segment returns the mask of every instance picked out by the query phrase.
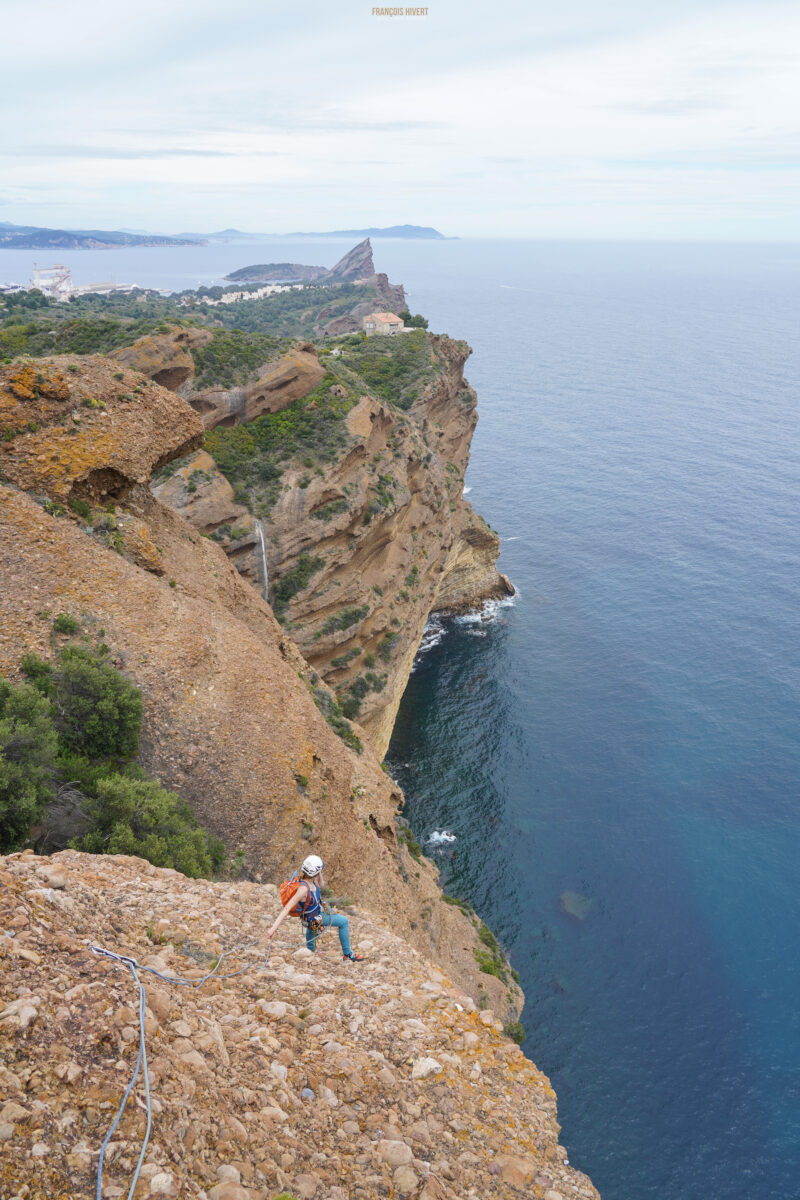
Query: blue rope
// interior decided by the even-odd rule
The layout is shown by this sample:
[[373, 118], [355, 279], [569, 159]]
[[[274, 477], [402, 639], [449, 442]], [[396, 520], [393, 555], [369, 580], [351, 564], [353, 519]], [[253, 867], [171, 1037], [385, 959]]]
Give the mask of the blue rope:
[[105, 1153], [111, 1138], [123, 1114], [142, 1066], [144, 1071], [147, 1122], [143, 1143], [128, 1195], [128, 1200], [132, 1200], [148, 1145], [152, 1126], [152, 1110], [147, 1063], [145, 1035], [146, 1005], [146, 990], [138, 972], [148, 972], [168, 983], [180, 986], [199, 987], [211, 978], [226, 979], [248, 972], [263, 970], [268, 966], [272, 942], [270, 941], [264, 963], [246, 967], [224, 975], [217, 975], [218, 968], [224, 959], [256, 943], [243, 944], [221, 954], [212, 970], [208, 974], [197, 980], [168, 976], [154, 968], [144, 966], [131, 957], [118, 954], [96, 945], [89, 946], [94, 955], [106, 957], [125, 966], [131, 973], [139, 989], [139, 1048], [135, 1067], [114, 1120], [102, 1144], [99, 1157], [96, 1193], [96, 1200], [102, 1200], [102, 1182]]
[[[241, 944], [221, 954], [210, 972], [199, 979], [189, 979], [177, 976], [169, 976], [152, 967], [141, 965], [135, 958], [118, 954], [96, 945], [90, 946], [91, 952], [125, 966], [131, 973], [139, 989], [139, 1018], [140, 1032], [139, 1049], [134, 1071], [126, 1089], [117, 1114], [102, 1144], [99, 1157], [96, 1196], [96, 1200], [102, 1200], [102, 1178], [105, 1153], [110, 1140], [122, 1116], [142, 1066], [144, 1071], [147, 1123], [142, 1147], [128, 1195], [128, 1200], [132, 1200], [149, 1141], [152, 1125], [152, 1111], [145, 1042], [146, 996], [145, 986], [139, 976], [139, 972], [147, 972], [169, 984], [198, 988], [213, 977], [222, 980], [233, 978], [244, 973], [263, 970], [268, 967], [272, 943], [270, 939], [264, 962], [253, 966], [247, 966], [223, 975], [217, 974], [219, 967], [225, 958], [238, 953], [258, 943], [254, 942]], [[321, 930], [315, 935], [321, 937]]]
[[122, 1116], [143, 1062], [144, 1069], [147, 1103], [147, 1125], [144, 1142], [132, 1185], [129, 1194], [128, 1200], [132, 1200], [133, 1194], [149, 1139], [151, 1127], [151, 1110], [147, 1070], [145, 1036], [145, 1019], [146, 997], [145, 989], [138, 976], [135, 960], [121, 956], [97, 947], [91, 947], [93, 953], [101, 954], [121, 962], [129, 969], [139, 989], [139, 1013], [140, 1035], [138, 1054], [134, 1071], [126, 1090], [115, 1118], [102, 1144], [99, 1157], [96, 1196], [96, 1200], [102, 1200], [102, 1177], [105, 1153], [109, 1142]]

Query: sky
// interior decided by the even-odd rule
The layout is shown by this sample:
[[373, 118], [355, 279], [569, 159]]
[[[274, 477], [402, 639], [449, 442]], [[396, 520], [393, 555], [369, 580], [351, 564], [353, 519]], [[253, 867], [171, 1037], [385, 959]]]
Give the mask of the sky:
[[416, 223], [462, 237], [799, 240], [800, 227], [800, 5], [742, 0], [498, 0], [479, 3], [427, 0], [427, 15], [386, 17], [359, 0], [133, 0], [0, 0], [2, 83], [0, 90], [0, 221], [61, 227], [207, 232], [228, 227], [271, 233]]

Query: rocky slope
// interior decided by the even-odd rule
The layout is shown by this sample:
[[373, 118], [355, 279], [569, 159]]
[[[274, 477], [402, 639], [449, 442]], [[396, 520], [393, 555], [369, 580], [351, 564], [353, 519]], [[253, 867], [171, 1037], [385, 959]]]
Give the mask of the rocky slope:
[[[351, 932], [366, 961], [344, 963], [333, 935], [327, 932], [313, 956], [290, 928], [273, 947], [266, 970], [263, 950], [248, 948], [223, 961], [220, 972], [246, 968], [234, 978], [208, 981], [198, 988], [171, 986], [145, 972], [147, 1066], [151, 1085], [153, 1127], [135, 1196], [196, 1197], [200, 1200], [270, 1200], [284, 1189], [299, 1200], [371, 1200], [375, 1197], [414, 1197], [418, 1200], [579, 1200], [598, 1197], [587, 1177], [570, 1167], [558, 1139], [555, 1097], [547, 1079], [500, 1032], [493, 1012], [481, 1010], [447, 976], [407, 946], [388, 922], [351, 906]], [[44, 1200], [94, 1195], [100, 1149], [132, 1074], [139, 1046], [138, 991], [127, 968], [90, 954], [94, 943], [172, 975], [199, 980], [223, 951], [254, 941], [279, 909], [274, 887], [192, 881], [132, 858], [93, 858], [68, 851], [46, 860], [27, 853], [0, 860], [0, 1165], [0, 1197]], [[144, 1090], [140, 1084], [106, 1150], [102, 1194], [110, 1200], [127, 1195], [145, 1131]]]
[[240, 847], [253, 876], [276, 881], [312, 849], [323, 853], [341, 890], [391, 920], [397, 933], [439, 962], [474, 997], [484, 992], [504, 1019], [520, 1006], [517, 985], [479, 972], [474, 952], [481, 948], [472, 921], [441, 900], [432, 863], [414, 858], [397, 832], [396, 819], [402, 796], [367, 743], [359, 754], [347, 746], [322, 713], [331, 713], [331, 697], [274, 617], [270, 608], [216, 546], [153, 496], [147, 485], [152, 469], [199, 446], [204, 430], [199, 416], [178, 396], [104, 359], [54, 359], [0, 371], [0, 673], [15, 678], [26, 651], [48, 657], [54, 650], [53, 618], [62, 611], [76, 617], [87, 637], [102, 633], [119, 667], [142, 689], [145, 703], [144, 767], [189, 802], [200, 820], [233, 851]]

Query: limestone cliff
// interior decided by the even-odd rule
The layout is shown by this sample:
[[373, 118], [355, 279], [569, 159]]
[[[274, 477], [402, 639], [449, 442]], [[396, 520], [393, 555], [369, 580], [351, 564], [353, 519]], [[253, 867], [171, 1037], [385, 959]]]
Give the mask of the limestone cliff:
[[[244, 969], [233, 978], [209, 980], [197, 988], [172, 986], [144, 971], [147, 1061], [153, 1125], [135, 1196], [196, 1197], [200, 1200], [272, 1200], [280, 1190], [302, 1200], [368, 1200], [388, 1196], [435, 1200], [598, 1200], [590, 1181], [570, 1166], [558, 1139], [555, 1096], [548, 1081], [500, 1031], [498, 1020], [398, 937], [393, 923], [349, 904], [351, 933], [365, 961], [344, 963], [333, 934], [326, 932], [315, 955], [303, 947], [298, 930], [283, 928], [264, 969], [265, 951], [251, 946], [280, 908], [274, 886], [197, 882], [132, 858], [87, 856], [68, 851], [45, 860], [26, 852], [0, 862], [0, 1127], [0, 1195], [39, 1200], [95, 1195], [99, 1150], [133, 1072], [139, 1045], [138, 991], [128, 970], [88, 951], [93, 943], [167, 974], [200, 981], [223, 951], [246, 947], [221, 963], [220, 974]], [[111, 1199], [127, 1196], [146, 1130], [142, 1077], [105, 1153], [102, 1195]]]
[[462, 375], [470, 347], [447, 337], [418, 335], [431, 354], [428, 369], [410, 395], [406, 409], [382, 400], [351, 383], [347, 369], [330, 389], [344, 398], [361, 396], [346, 415], [346, 439], [332, 461], [321, 460], [311, 472], [310, 461], [296, 455], [282, 474], [280, 494], [262, 526], [233, 505], [233, 491], [227, 493], [226, 508], [216, 504], [225, 481], [195, 456], [184, 462], [176, 475], [155, 487], [156, 495], [220, 540], [245, 576], [262, 592], [268, 579], [274, 600], [292, 587], [293, 593], [280, 607], [287, 629], [307, 660], [335, 690], [346, 715], [358, 718], [381, 757], [387, 749], [396, 714], [428, 616], [436, 609], [465, 607], [514, 590], [495, 567], [500, 541], [463, 498], [463, 480], [477, 418], [475, 394]]
[[391, 920], [397, 933], [438, 961], [472, 995], [485, 991], [499, 1014], [513, 1013], [521, 1001], [517, 986], [480, 973], [472, 950], [479, 948], [475, 926], [457, 910], [441, 902], [434, 865], [413, 857], [395, 829], [402, 796], [367, 744], [356, 754], [325, 720], [332, 699], [263, 600], [230, 564], [222, 549], [157, 500], [146, 485], [151, 470], [199, 445], [203, 429], [200, 418], [183, 399], [129, 371], [120, 373], [108, 359], [55, 359], [0, 369], [0, 671], [14, 678], [27, 651], [50, 656], [52, 619], [61, 611], [76, 617], [86, 629], [102, 630], [118, 665], [142, 690], [145, 703], [144, 767], [187, 800], [203, 824], [234, 850], [240, 846], [252, 875], [277, 880], [312, 849], [322, 851], [343, 892]]
[[195, 363], [190, 349], [209, 343], [213, 336], [211, 331], [174, 326], [164, 333], [143, 336], [128, 346], [114, 352], [108, 357], [131, 369], [142, 373], [153, 381], [182, 395], [202, 417], [205, 427], [210, 429], [220, 425], [228, 427], [251, 420], [267, 412], [276, 412], [313, 389], [324, 374], [313, 346], [302, 340], [286, 352], [265, 363], [246, 384], [230, 388], [220, 386], [198, 387], [195, 377]]

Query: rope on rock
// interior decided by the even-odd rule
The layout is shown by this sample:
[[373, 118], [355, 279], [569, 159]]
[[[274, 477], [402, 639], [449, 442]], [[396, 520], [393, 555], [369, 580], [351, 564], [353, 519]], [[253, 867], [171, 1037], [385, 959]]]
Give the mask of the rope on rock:
[[[269, 942], [265, 960], [261, 963], [221, 975], [216, 973], [224, 959], [257, 945], [258, 941], [242, 943], [220, 954], [212, 970], [199, 979], [190, 979], [178, 976], [169, 976], [153, 967], [145, 966], [132, 957], [119, 954], [96, 945], [89, 946], [92, 953], [125, 966], [130, 972], [139, 990], [139, 1048], [135, 1067], [114, 1120], [104, 1139], [100, 1150], [96, 1190], [96, 1200], [102, 1200], [102, 1182], [105, 1151], [125, 1109], [142, 1067], [144, 1075], [147, 1123], [141, 1150], [129, 1190], [127, 1200], [133, 1199], [150, 1136], [152, 1125], [152, 1111], [147, 1063], [145, 1034], [146, 1000], [146, 989], [138, 973], [146, 972], [155, 976], [168, 984], [198, 988], [212, 978], [221, 980], [233, 978], [241, 974], [264, 970], [268, 967], [271, 949], [274, 939]], [[315, 933], [315, 940], [323, 934], [321, 929]], [[282, 939], [281, 944], [294, 944]]]

